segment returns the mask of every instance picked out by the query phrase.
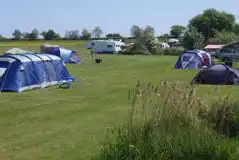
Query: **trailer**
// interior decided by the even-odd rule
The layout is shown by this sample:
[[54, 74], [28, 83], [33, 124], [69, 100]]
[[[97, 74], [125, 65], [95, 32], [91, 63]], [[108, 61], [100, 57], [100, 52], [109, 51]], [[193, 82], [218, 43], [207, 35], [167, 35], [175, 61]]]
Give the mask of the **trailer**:
[[87, 46], [88, 49], [94, 49], [95, 53], [113, 53], [111, 54], [117, 53], [122, 51], [122, 47], [126, 46], [125, 45], [125, 43], [120, 40], [119, 41], [111, 40], [93, 40], [89, 42]]

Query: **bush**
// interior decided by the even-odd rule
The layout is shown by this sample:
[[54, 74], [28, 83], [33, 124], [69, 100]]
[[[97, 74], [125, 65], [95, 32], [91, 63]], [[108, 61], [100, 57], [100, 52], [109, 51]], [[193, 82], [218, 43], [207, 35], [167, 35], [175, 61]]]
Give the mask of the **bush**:
[[156, 55], [164, 55], [175, 56], [179, 56], [184, 50], [184, 48], [164, 48], [166, 49], [161, 48], [157, 48], [153, 54]]
[[146, 50], [145, 46], [143, 49], [143, 46], [141, 47], [132, 46], [122, 53], [122, 54], [127, 55], [151, 55], [149, 54], [156, 55], [162, 55], [175, 56], [179, 56], [184, 50], [184, 48], [165, 48], [167, 49], [159, 48], [151, 48], [150, 52], [147, 50]]
[[151, 54], [148, 50], [146, 46], [147, 45], [135, 44], [131, 46], [130, 46], [123, 51], [122, 54], [125, 55], [147, 55]]
[[208, 123], [208, 118], [213, 110], [211, 106], [205, 104], [195, 96], [195, 88], [190, 86], [182, 87], [178, 85], [174, 84], [163, 83], [159, 86], [151, 84], [143, 85], [138, 83], [136, 88], [133, 92], [131, 91], [129, 95], [132, 105], [131, 109], [129, 113], [128, 121], [124, 126], [114, 129], [111, 136], [107, 137], [109, 141], [102, 145], [101, 152], [95, 159], [114, 160], [135, 159], [133, 160], [144, 159], [152, 160], [156, 159], [169, 160], [173, 159], [177, 160], [206, 159], [222, 160], [227, 159], [236, 159], [236, 145], [229, 139], [222, 136], [213, 130]]
[[161, 48], [155, 48], [157, 47], [151, 49], [152, 56], [153, 55], [164, 55], [164, 50]]
[[239, 103], [237, 102], [230, 102], [227, 96], [223, 101], [219, 101], [215, 104], [212, 105], [208, 113], [207, 118], [208, 121], [213, 124], [213, 128], [219, 133], [229, 137], [235, 137], [239, 135]]

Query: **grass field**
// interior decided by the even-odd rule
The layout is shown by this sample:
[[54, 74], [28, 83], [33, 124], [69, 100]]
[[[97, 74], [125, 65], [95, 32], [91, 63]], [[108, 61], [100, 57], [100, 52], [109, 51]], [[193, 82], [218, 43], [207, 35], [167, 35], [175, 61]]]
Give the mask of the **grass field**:
[[[69, 41], [55, 42], [67, 48], [76, 49], [84, 63], [77, 65], [69, 65], [68, 67], [71, 73], [81, 81], [74, 84], [72, 89], [59, 89], [55, 87], [24, 92], [19, 94], [17, 93], [1, 93], [0, 98], [0, 159], [6, 160], [15, 159], [19, 160], [68, 159], [90, 159], [99, 149], [99, 143], [104, 140], [107, 129], [114, 127], [123, 122], [130, 106], [128, 99], [128, 90], [135, 86], [137, 80], [150, 81], [157, 83], [164, 80], [172, 82], [178, 81], [180, 83], [185, 84], [190, 82], [197, 71], [178, 71], [171, 69], [176, 61], [177, 57], [144, 56], [128, 56], [100, 55], [103, 59], [103, 64], [97, 65], [90, 59], [87, 51], [84, 47], [86, 42]], [[5, 42], [0, 44], [0, 52], [13, 47], [19, 47], [32, 50], [39, 50], [40, 42]], [[237, 98], [238, 92], [237, 86], [225, 86], [219, 88], [224, 94], [231, 93], [233, 98]], [[213, 91], [215, 87], [209, 86], [198, 87], [199, 95], [211, 101], [210, 97], [204, 96], [209, 91]]]

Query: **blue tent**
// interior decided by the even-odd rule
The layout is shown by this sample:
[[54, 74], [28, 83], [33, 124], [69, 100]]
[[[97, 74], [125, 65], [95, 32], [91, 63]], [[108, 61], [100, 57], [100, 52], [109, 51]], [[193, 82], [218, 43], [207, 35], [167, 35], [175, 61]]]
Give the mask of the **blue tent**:
[[53, 85], [72, 82], [74, 79], [70, 74], [65, 66], [63, 61], [59, 57], [51, 55], [45, 54], [32, 54], [7, 54], [0, 56], [0, 91], [5, 91], [20, 92], [37, 88], [42, 88]]
[[179, 57], [177, 62], [175, 66], [175, 69], [199, 69], [203, 67], [204, 66], [210, 67], [213, 63], [213, 61], [209, 53], [205, 52], [206, 51], [196, 50], [190, 50], [183, 52]]
[[205, 69], [200, 71], [195, 77], [192, 81], [193, 84], [199, 84], [224, 85], [234, 85], [239, 84], [239, 71], [235, 69], [233, 69], [226, 65], [222, 64], [217, 64]]
[[44, 53], [54, 55], [59, 57], [66, 63], [80, 63], [80, 57], [77, 56], [76, 51], [73, 51], [66, 49], [58, 47], [47, 47], [44, 49]]

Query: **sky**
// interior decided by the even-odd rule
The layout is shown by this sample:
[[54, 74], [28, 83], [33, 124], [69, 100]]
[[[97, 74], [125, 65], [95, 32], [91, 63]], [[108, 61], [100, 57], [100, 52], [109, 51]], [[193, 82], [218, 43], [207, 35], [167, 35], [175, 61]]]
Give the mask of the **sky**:
[[143, 28], [147, 25], [150, 25], [155, 28], [156, 34], [159, 35], [169, 32], [171, 26], [176, 24], [183, 25], [187, 25], [189, 20], [196, 15], [201, 13], [208, 8], [213, 8], [229, 12], [239, 16], [239, 12], [238, 8], [239, 4], [239, 0], [122, 0], [118, 1], [114, 0], [1, 0], [0, 15], [0, 34], [6, 37], [11, 37], [14, 30], [18, 29], [23, 32], [29, 32], [35, 28], [41, 31], [51, 29], [53, 29], [62, 36], [64, 36], [66, 30], [73, 30], [77, 29], [81, 31], [84, 28], [91, 30], [96, 26], [100, 26], [102, 30], [105, 34], [110, 33], [117, 32], [124, 36], [129, 36], [131, 26], [135, 24]]

